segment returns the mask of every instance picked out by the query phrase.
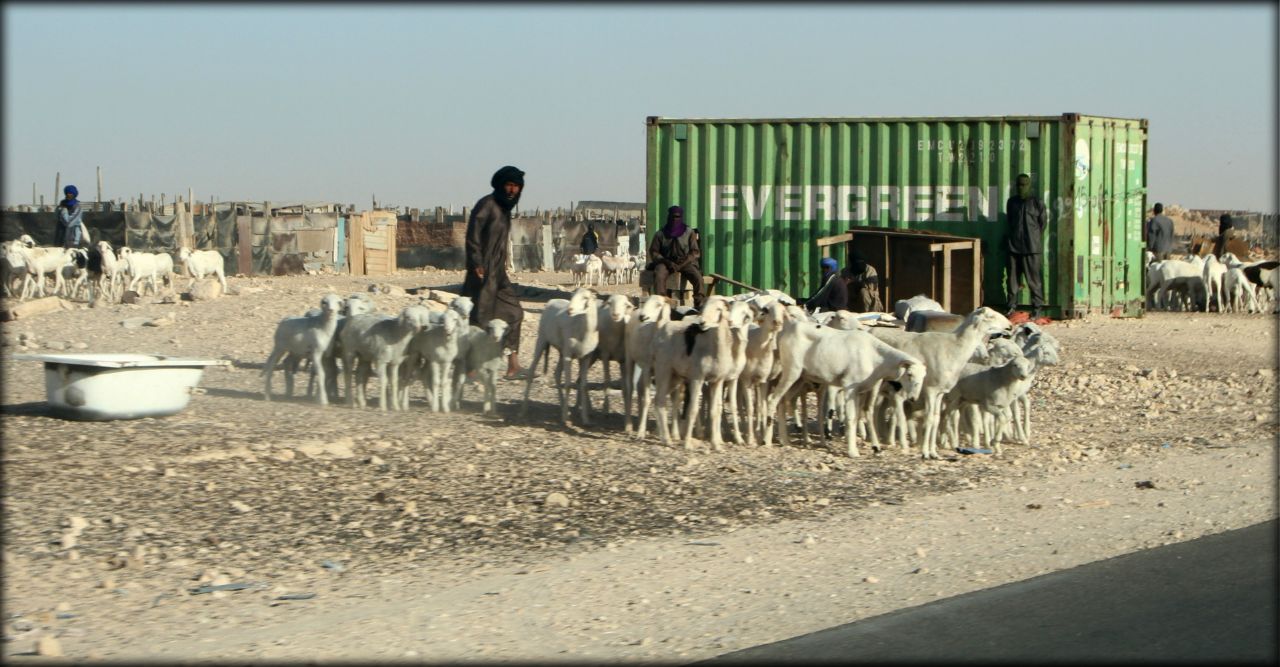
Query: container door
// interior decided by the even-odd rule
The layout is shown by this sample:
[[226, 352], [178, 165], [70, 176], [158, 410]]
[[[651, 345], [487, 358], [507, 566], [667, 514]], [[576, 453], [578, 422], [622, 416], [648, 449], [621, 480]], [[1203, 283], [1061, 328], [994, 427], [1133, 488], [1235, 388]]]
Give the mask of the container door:
[[1112, 285], [1115, 292], [1113, 302], [1120, 307], [1124, 316], [1139, 316], [1143, 308], [1143, 289], [1144, 271], [1142, 229], [1146, 207], [1145, 170], [1146, 128], [1138, 124], [1129, 124], [1120, 131], [1120, 139], [1116, 146], [1117, 171], [1121, 174], [1118, 180], [1123, 191], [1118, 193], [1120, 201], [1117, 209], [1115, 238], [1118, 242], [1113, 250], [1117, 279]]

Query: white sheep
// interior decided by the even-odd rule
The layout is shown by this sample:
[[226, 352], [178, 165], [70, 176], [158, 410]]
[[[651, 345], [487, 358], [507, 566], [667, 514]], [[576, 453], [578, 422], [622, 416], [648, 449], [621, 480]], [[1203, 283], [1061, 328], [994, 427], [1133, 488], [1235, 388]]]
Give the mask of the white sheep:
[[101, 272], [100, 287], [109, 302], [117, 301], [120, 295], [119, 290], [123, 283], [123, 275], [127, 267], [122, 261], [118, 260], [110, 244], [103, 239], [96, 243], [101, 260]]
[[758, 434], [763, 440], [766, 421], [769, 383], [779, 369], [777, 362], [777, 337], [790, 317], [781, 302], [770, 299], [760, 312], [755, 323], [749, 326], [745, 353], [746, 363], [738, 378], [746, 406], [747, 424], [747, 445], [755, 446]]
[[[376, 305], [368, 293], [351, 293], [343, 302], [335, 331], [322, 357], [325, 381], [324, 386], [330, 400], [335, 402], [340, 399], [338, 385], [339, 370], [337, 359], [341, 358], [341, 340], [340, 335], [347, 318], [356, 315], [376, 312]], [[317, 377], [316, 369], [311, 367], [307, 390], [308, 396], [313, 393]], [[311, 317], [319, 316], [322, 311], [318, 308], [313, 308], [304, 315]]]
[[[625, 382], [633, 387], [633, 392], [638, 389], [638, 406], [640, 419], [637, 434], [639, 440], [645, 436], [654, 351], [653, 342], [658, 326], [671, 321], [671, 304], [666, 298], [659, 295], [650, 295], [643, 300], [627, 322], [625, 337], [625, 360], [623, 376]], [[625, 432], [632, 432], [630, 410], [628, 409], [625, 422]]]
[[577, 360], [579, 367], [577, 396], [583, 425], [589, 424], [589, 402], [586, 398], [586, 369], [584, 365], [590, 354], [595, 350], [599, 340], [597, 303], [594, 294], [586, 288], [576, 289], [569, 299], [552, 299], [547, 302], [539, 322], [537, 339], [525, 389], [521, 415], [527, 414], [534, 373], [539, 360], [545, 354], [549, 354], [549, 348], [555, 348], [559, 353], [555, 374], [556, 385], [560, 402], [562, 423], [567, 426], [569, 421], [565, 385], [562, 380], [568, 363]]
[[183, 264], [185, 274], [191, 278], [187, 289], [194, 285], [195, 281], [202, 278], [206, 275], [213, 275], [217, 277], [225, 294], [227, 290], [227, 282], [225, 276], [224, 259], [218, 251], [212, 250], [205, 250], [193, 251], [189, 248], [183, 246], [179, 251], [179, 261]]
[[604, 375], [604, 412], [609, 413], [609, 388], [611, 381], [610, 369], [613, 362], [618, 365], [623, 387], [624, 414], [629, 415], [632, 401], [632, 391], [626, 375], [626, 333], [629, 320], [636, 306], [625, 295], [614, 294], [598, 304], [597, 325], [599, 333], [597, 346], [588, 359], [587, 364], [588, 369], [598, 360], [602, 363]]
[[928, 311], [929, 312], [947, 312], [940, 303], [922, 294], [919, 294], [908, 299], [897, 300], [894, 305], [894, 314], [897, 319], [906, 322], [912, 312]]
[[[784, 397], [795, 390], [797, 383], [804, 381], [817, 384], [821, 388], [832, 385], [845, 392], [846, 436], [847, 453], [851, 457], [859, 456], [857, 445], [858, 406], [863, 394], [873, 395], [876, 388], [886, 379], [901, 383], [906, 397], [911, 398], [918, 396], [928, 375], [932, 373], [917, 356], [895, 349], [862, 330], [843, 331], [820, 326], [808, 321], [793, 321], [784, 326], [778, 340], [778, 351], [781, 373], [769, 399], [767, 414], [776, 415], [780, 429], [784, 426], [780, 407]], [[820, 415], [825, 414], [827, 393], [820, 390]], [[780, 437], [785, 444], [785, 428]]]
[[[318, 386], [324, 387], [325, 380], [322, 356], [333, 338], [342, 304], [341, 298], [335, 294], [328, 294], [321, 299], [320, 313], [315, 316], [289, 317], [279, 323], [275, 331], [273, 348], [264, 366], [263, 373], [265, 377], [265, 399], [270, 402], [272, 395], [272, 377], [276, 365], [286, 354], [290, 356], [285, 365], [287, 394], [291, 397], [293, 393], [294, 377], [300, 359], [306, 358], [310, 360], [318, 381]], [[326, 392], [320, 390], [317, 394], [317, 402], [321, 405], [328, 405]]]
[[1206, 313], [1209, 309], [1211, 301], [1217, 304], [1218, 312], [1226, 312], [1224, 278], [1228, 268], [1212, 254], [1204, 256], [1204, 262], [1201, 277], [1207, 293], [1204, 306]]
[[592, 255], [587, 257], [585, 271], [585, 280], [586, 284], [600, 286], [603, 281], [603, 260], [598, 256]]
[[989, 334], [1007, 330], [1012, 326], [1006, 318], [988, 307], [981, 307], [971, 312], [954, 332], [936, 332], [910, 333], [887, 328], [873, 327], [870, 332], [884, 342], [923, 361], [928, 370], [921, 395], [924, 432], [921, 442], [922, 457], [927, 458], [939, 458], [937, 451], [938, 433], [941, 423], [942, 399], [958, 380], [965, 364]]
[[404, 380], [400, 387], [399, 398], [401, 409], [408, 409], [408, 391], [417, 375], [426, 389], [427, 400], [431, 411], [449, 413], [453, 405], [453, 367], [459, 351], [459, 340], [466, 331], [466, 321], [454, 309], [433, 313], [427, 325], [413, 337], [401, 366], [401, 376]]
[[[345, 382], [349, 406], [367, 406], [365, 384], [370, 373], [377, 376], [380, 387], [380, 409], [386, 412], [390, 406], [398, 410], [399, 370], [413, 336], [430, 323], [432, 311], [426, 307], [414, 305], [407, 307], [396, 317], [370, 313], [349, 317], [340, 334]], [[353, 369], [360, 372], [357, 386], [353, 392]], [[355, 369], [357, 360], [361, 366]]]
[[572, 262], [570, 266], [571, 275], [575, 286], [585, 286], [587, 282], [588, 258], [591, 256], [584, 254], [574, 254]]
[[[749, 307], [733, 308], [727, 298], [716, 294], [707, 298], [699, 317], [663, 325], [657, 331], [654, 342], [656, 351], [654, 363], [655, 401], [660, 436], [665, 444], [671, 444], [670, 434], [667, 429], [667, 411], [674, 383], [682, 379], [687, 383], [688, 405], [682, 440], [686, 449], [692, 448], [693, 428], [698, 418], [704, 383], [710, 387], [710, 441], [713, 448], [720, 450], [723, 446], [720, 421], [724, 403], [723, 388], [742, 367], [735, 359], [736, 350], [744, 349], [751, 320]], [[730, 400], [730, 409], [735, 425], [737, 420], [737, 406]]]
[[[1034, 372], [1034, 366], [1031, 360], [1019, 355], [1001, 365], [993, 366], [962, 376], [948, 395], [955, 419], [959, 417], [960, 411], [967, 407], [971, 410], [971, 442], [974, 447], [990, 446], [998, 454], [1002, 453], [1001, 436], [1006, 424], [1010, 421], [1012, 408], [1019, 395], [1022, 382], [1031, 378]], [[988, 416], [994, 418], [994, 429], [983, 428]], [[954, 439], [958, 445], [958, 432]]]
[[[456, 377], [473, 371], [483, 388], [482, 413], [493, 415], [496, 411], [496, 386], [498, 378], [503, 371], [505, 363], [503, 341], [509, 326], [505, 320], [494, 319], [489, 321], [485, 329], [473, 326], [463, 335], [460, 347], [464, 347], [467, 352], [456, 361]], [[454, 392], [455, 405], [460, 404], [463, 385], [457, 385]]]
[[10, 245], [10, 251], [20, 257], [25, 270], [24, 279], [20, 299], [26, 299], [38, 293], [41, 298], [45, 296], [45, 276], [51, 274], [55, 280], [54, 293], [59, 294], [65, 292], [65, 284], [62, 268], [74, 263], [74, 256], [71, 249], [46, 247], [29, 247], [21, 243]]

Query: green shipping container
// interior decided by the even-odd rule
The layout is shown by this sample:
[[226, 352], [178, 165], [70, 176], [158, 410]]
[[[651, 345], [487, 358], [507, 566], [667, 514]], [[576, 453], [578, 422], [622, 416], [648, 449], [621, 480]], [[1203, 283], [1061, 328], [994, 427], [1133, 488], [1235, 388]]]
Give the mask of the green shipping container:
[[[1070, 317], [1092, 312], [1140, 315], [1143, 303], [1143, 219], [1146, 208], [1147, 120], [1064, 114], [1060, 116], [1019, 116], [946, 118], [647, 119], [647, 174], [648, 238], [662, 226], [668, 205], [683, 205], [688, 223], [699, 230], [703, 244], [703, 269], [756, 287], [779, 289], [798, 297], [811, 295], [820, 276], [818, 239], [859, 226], [927, 230], [981, 239], [983, 258], [981, 281], [984, 305], [1005, 307], [1007, 262], [1005, 205], [1018, 173], [1028, 173], [1048, 212], [1043, 265], [1044, 292], [1050, 316]], [[1024, 286], [1020, 304], [1031, 303]]]

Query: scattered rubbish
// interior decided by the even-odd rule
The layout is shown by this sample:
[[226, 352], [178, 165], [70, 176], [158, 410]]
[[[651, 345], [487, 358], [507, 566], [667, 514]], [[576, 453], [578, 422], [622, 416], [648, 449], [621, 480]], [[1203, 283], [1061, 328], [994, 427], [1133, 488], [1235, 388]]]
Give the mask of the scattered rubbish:
[[1125, 463], [1118, 466], [1118, 469], [1129, 469], [1133, 467], [1132, 464]]
[[276, 600], [307, 600], [316, 597], [316, 593], [292, 593], [290, 594], [283, 594], [277, 597]]
[[1041, 509], [1042, 507], [1043, 506], [1037, 503], [1030, 503], [1026, 505], [1027, 510], [1028, 509], [1035, 510]]
[[974, 448], [965, 447], [961, 448], [957, 448], [957, 451], [962, 454], [991, 454], [992, 450], [985, 448]]
[[1171, 448], [1171, 444], [1169, 443], [1164, 443], [1159, 446], [1163, 449], [1167, 449]]
[[1154, 483], [1148, 480], [1141, 481], [1135, 482], [1135, 487], [1139, 489], [1156, 489]]
[[342, 572], [346, 570], [346, 567], [340, 563], [335, 562], [330, 560], [325, 560], [320, 563], [323, 568], [337, 572]]
[[685, 543], [688, 545], [705, 546], [718, 546], [721, 544], [713, 541], [691, 540]]
[[253, 588], [255, 584], [245, 583], [230, 583], [218, 585], [206, 585], [190, 589], [191, 594], [195, 595], [220, 591], [235, 591]]

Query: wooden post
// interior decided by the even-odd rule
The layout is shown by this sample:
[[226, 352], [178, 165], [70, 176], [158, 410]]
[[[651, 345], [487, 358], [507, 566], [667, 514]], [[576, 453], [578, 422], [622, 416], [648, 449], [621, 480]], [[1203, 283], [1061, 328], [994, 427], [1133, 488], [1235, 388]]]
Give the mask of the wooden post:
[[97, 201], [100, 208], [103, 201], [102, 175], [102, 171], [100, 165], [97, 168]]
[[188, 192], [188, 196], [187, 201], [189, 206], [188, 211], [194, 213], [194, 193], [193, 188], [189, 186]]
[[54, 202], [59, 201], [62, 197], [62, 191], [60, 171], [56, 173], [55, 185]]
[[32, 206], [35, 206], [37, 203], [37, 184], [33, 181], [33, 193]]

